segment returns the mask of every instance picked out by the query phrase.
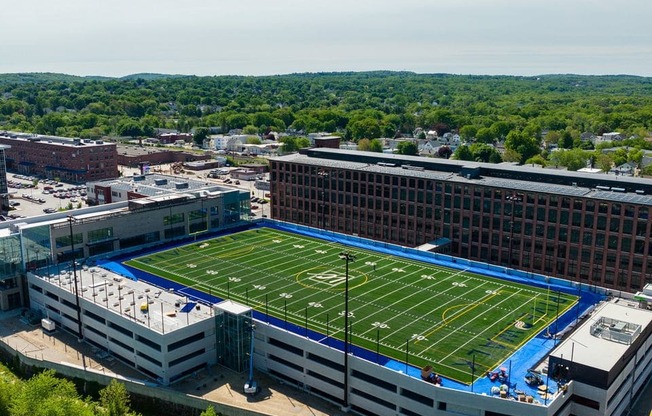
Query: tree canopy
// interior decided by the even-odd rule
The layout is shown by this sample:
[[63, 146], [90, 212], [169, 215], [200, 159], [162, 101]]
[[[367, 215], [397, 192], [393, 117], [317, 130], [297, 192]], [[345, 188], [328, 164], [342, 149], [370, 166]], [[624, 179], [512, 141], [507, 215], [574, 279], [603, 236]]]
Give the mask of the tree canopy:
[[46, 370], [25, 381], [15, 378], [0, 377], [0, 414], [10, 416], [139, 416], [130, 407], [130, 398], [123, 383], [114, 380], [106, 387], [99, 392], [99, 402], [94, 402], [90, 398], [81, 396], [77, 391], [74, 383], [66, 379], [57, 377], [53, 370]]
[[[106, 136], [147, 137], [157, 128], [175, 129], [185, 133], [194, 130], [201, 139], [209, 126], [225, 132], [235, 129], [243, 129], [252, 134], [265, 134], [272, 130], [300, 137], [316, 131], [337, 133], [346, 140], [360, 141], [413, 135], [418, 127], [423, 131], [436, 131], [439, 136], [456, 131], [467, 143], [504, 144], [503, 160], [523, 162], [539, 154], [545, 156], [545, 145], [553, 144], [559, 148], [593, 150], [591, 142], [580, 139], [583, 132], [598, 135], [616, 130], [626, 138], [645, 138], [652, 129], [652, 78], [629, 76], [546, 75], [542, 76], [477, 76], [378, 71], [374, 72], [313, 73], [255, 77], [235, 76], [197, 77], [142, 74], [121, 78], [77, 77], [58, 74], [0, 74], [0, 129], [86, 138], [100, 138]], [[634, 146], [638, 151], [650, 147], [638, 141]]]

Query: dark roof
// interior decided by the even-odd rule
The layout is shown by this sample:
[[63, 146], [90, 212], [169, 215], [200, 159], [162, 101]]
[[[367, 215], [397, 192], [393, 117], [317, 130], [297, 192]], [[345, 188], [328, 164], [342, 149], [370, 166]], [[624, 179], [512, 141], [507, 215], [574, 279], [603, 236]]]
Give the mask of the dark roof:
[[[282, 156], [271, 160], [288, 161], [327, 168], [337, 168], [370, 172], [385, 173], [401, 176], [465, 183], [477, 183], [496, 188], [500, 188], [522, 192], [538, 192], [556, 195], [582, 197], [652, 206], [652, 180], [643, 178], [553, 170], [534, 167], [505, 164], [492, 164], [389, 154], [331, 149], [308, 149], [305, 153]], [[467, 177], [467, 171], [472, 173]]]

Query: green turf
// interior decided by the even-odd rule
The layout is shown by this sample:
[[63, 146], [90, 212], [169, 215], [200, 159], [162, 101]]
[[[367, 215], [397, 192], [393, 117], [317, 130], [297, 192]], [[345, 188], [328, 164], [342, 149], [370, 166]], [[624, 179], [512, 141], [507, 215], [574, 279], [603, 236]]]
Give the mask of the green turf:
[[303, 326], [307, 318], [308, 328], [343, 340], [344, 312], [345, 263], [338, 255], [345, 250], [355, 255], [356, 259], [349, 267], [349, 311], [352, 343], [404, 362], [407, 348], [409, 364], [419, 367], [431, 364], [440, 375], [468, 384], [472, 375], [470, 365], [474, 355], [476, 377], [496, 367], [528, 340], [554, 320], [557, 313], [561, 314], [575, 304], [577, 297], [546, 290], [416, 261], [355, 248], [270, 229], [255, 229], [152, 254], [127, 261], [127, 265], [223, 298], [229, 298], [260, 311]]

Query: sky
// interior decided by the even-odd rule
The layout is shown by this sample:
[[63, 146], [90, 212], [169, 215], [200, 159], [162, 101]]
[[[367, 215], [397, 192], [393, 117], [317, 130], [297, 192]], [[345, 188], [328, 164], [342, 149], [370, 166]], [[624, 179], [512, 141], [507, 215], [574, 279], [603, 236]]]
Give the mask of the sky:
[[232, 0], [17, 0], [2, 4], [0, 32], [0, 73], [49, 72], [83, 75], [122, 76], [137, 73], [156, 73], [198, 75], [265, 75], [312, 72], [387, 70], [433, 73], [500, 75], [583, 74], [591, 75], [620, 74], [652, 76], [652, 0]]

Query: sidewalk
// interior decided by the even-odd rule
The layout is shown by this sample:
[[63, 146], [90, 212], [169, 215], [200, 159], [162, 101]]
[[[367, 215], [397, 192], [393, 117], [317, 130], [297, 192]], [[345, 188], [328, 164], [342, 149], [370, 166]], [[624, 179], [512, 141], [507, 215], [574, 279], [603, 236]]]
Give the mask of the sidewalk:
[[[255, 413], [269, 416], [294, 415], [324, 416], [345, 414], [336, 406], [316, 397], [279, 382], [261, 373], [256, 373], [255, 377], [261, 390], [256, 396], [247, 396], [241, 391], [247, 376], [233, 372], [225, 368], [217, 366], [186, 379], [170, 387], [158, 387], [213, 402], [227, 405]], [[51, 334], [45, 334], [39, 326], [31, 326], [21, 320], [19, 310], [0, 314], [0, 340], [11, 348], [30, 358], [87, 370], [113, 377], [146, 380], [144, 375], [109, 356], [104, 356], [91, 346], [83, 342], [78, 341], [76, 336], [65, 331], [58, 330]]]

